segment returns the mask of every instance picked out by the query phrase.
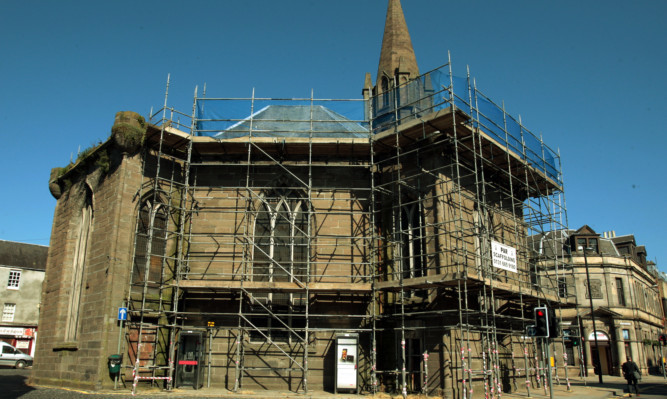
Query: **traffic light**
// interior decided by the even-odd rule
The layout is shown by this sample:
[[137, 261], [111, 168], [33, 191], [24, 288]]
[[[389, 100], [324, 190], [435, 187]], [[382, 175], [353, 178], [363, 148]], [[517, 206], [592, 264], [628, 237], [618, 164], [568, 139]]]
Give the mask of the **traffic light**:
[[549, 319], [547, 307], [534, 307], [535, 327], [535, 337], [549, 337]]
[[571, 343], [572, 341], [572, 346], [576, 346], [575, 347], [580, 345], [580, 337], [576, 336], [571, 336], [570, 339]]
[[661, 345], [667, 345], [667, 334], [660, 334], [659, 337], [659, 341]]
[[548, 321], [548, 325], [549, 337], [554, 338], [560, 336], [560, 331], [558, 318], [556, 316], [555, 311], [552, 307], [547, 309]]

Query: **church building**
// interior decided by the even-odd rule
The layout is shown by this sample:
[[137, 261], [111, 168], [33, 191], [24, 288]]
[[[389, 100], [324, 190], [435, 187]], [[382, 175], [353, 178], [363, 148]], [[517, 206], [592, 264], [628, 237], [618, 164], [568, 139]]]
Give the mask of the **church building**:
[[559, 154], [475, 87], [468, 76], [455, 76], [450, 59], [426, 73], [420, 72], [400, 0], [389, 0], [377, 75], [366, 74], [360, 97], [348, 100], [195, 97], [191, 114], [166, 107], [146, 117], [130, 111], [117, 112], [109, 139], [80, 156], [76, 163], [52, 171], [48, 188], [57, 200], [42, 299], [40, 334], [32, 377], [34, 383], [95, 389], [119, 388], [136, 393], [147, 387], [299, 392], [420, 393], [453, 399], [541, 388], [550, 370], [543, 349], [549, 342], [560, 378], [569, 376], [559, 338], [544, 340], [527, 335], [535, 307], [574, 308], [576, 300], [558, 296], [558, 280], [567, 273], [563, 258], [554, 254], [550, 262], [533, 263], [528, 236], [566, 229]]

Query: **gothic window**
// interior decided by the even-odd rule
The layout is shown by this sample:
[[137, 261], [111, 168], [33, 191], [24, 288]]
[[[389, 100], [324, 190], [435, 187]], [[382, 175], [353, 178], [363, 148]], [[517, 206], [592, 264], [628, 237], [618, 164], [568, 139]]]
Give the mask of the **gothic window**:
[[93, 197], [92, 190], [85, 184], [85, 195], [79, 221], [74, 250], [73, 263], [69, 294], [69, 302], [65, 334], [66, 340], [71, 341], [76, 339], [78, 330], [80, 308], [83, 292], [83, 286], [86, 256], [93, 223]]
[[[275, 282], [290, 282], [305, 283], [309, 250], [307, 237], [308, 221], [308, 206], [298, 193], [285, 188], [273, 191], [264, 197], [256, 216], [255, 225], [252, 277], [254, 281]], [[250, 335], [252, 341], [263, 341], [266, 337], [276, 342], [286, 342], [300, 334], [298, 330], [305, 319], [297, 315], [304, 312], [304, 296], [296, 293], [253, 293], [253, 298], [262, 304], [251, 304], [251, 311], [258, 313], [251, 317], [251, 323], [256, 327]], [[270, 312], [272, 316], [265, 313]]]
[[401, 259], [403, 274], [403, 278], [412, 278], [426, 276], [425, 243], [425, 239], [423, 217], [421, 210], [420, 204], [418, 201], [402, 207], [401, 218], [401, 238], [402, 250]]
[[133, 284], [142, 284], [145, 282], [151, 287], [158, 287], [162, 281], [162, 266], [166, 248], [167, 219], [167, 215], [165, 207], [159, 200], [153, 200], [153, 196], [150, 196], [151, 199], [145, 201], [141, 204], [138, 221], [132, 281]]
[[389, 81], [387, 77], [383, 76], [381, 80], [381, 86], [382, 106], [385, 107], [390, 105], [389, 102], [390, 98], [389, 85]]
[[258, 212], [255, 224], [255, 243], [253, 267], [253, 280], [274, 282], [283, 281], [303, 281], [307, 264], [307, 223], [308, 211], [303, 200], [299, 198], [288, 198], [280, 193], [273, 197], [267, 197]]
[[[493, 216], [488, 207], [478, 202], [475, 206], [473, 215], [475, 250], [475, 260], [476, 266], [480, 268], [480, 272], [484, 272], [484, 266], [485, 262], [483, 261], [485, 257], [490, 257], [492, 250], [491, 241], [495, 238], [493, 234]], [[534, 276], [533, 283], [539, 285], [539, 276]]]

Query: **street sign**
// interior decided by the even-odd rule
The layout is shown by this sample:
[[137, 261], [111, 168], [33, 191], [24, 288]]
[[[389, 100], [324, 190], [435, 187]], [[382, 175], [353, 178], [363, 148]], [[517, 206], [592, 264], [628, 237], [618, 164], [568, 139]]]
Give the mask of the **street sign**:
[[125, 307], [119, 307], [118, 310], [118, 320], [124, 321], [122, 320], [127, 320], [127, 308]]

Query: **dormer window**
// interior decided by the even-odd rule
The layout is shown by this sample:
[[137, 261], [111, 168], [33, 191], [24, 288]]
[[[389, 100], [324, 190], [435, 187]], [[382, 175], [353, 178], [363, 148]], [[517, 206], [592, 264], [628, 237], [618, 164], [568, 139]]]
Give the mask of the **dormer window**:
[[593, 229], [586, 225], [585, 225], [572, 234], [569, 242], [572, 253], [582, 254], [583, 252], [595, 254], [600, 253], [599, 248], [599, 235]]
[[594, 237], [576, 236], [574, 239], [573, 252], [582, 252], [583, 250], [587, 250], [587, 252], [597, 253], [599, 252], [598, 243], [598, 238]]
[[631, 249], [630, 245], [624, 245], [620, 246], [621, 245], [617, 246], [617, 249], [620, 255], [631, 255], [632, 252]]

